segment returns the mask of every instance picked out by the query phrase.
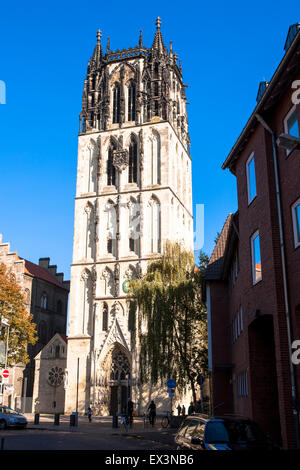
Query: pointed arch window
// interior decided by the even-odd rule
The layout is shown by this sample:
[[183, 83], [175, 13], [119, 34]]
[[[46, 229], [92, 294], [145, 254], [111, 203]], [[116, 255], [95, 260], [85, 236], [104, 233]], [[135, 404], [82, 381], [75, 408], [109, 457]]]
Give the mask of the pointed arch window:
[[144, 121], [149, 121], [151, 117], [151, 84], [150, 80], [145, 80], [144, 83], [144, 90], [146, 94], [146, 99], [144, 107]]
[[108, 150], [107, 169], [107, 185], [111, 185], [115, 186], [116, 184], [116, 170], [113, 164], [113, 153], [115, 149], [116, 151], [116, 145], [112, 142], [111, 142]]
[[140, 207], [138, 203], [133, 199], [131, 199], [128, 205], [129, 211], [129, 252], [134, 252], [138, 256], [140, 252]]
[[103, 291], [105, 296], [109, 296], [113, 295], [114, 287], [114, 279], [112, 271], [107, 267], [106, 267], [102, 275], [102, 279], [104, 282], [104, 287]]
[[160, 169], [161, 165], [160, 144], [160, 138], [159, 133], [155, 132], [152, 137], [151, 140], [151, 184], [161, 184], [161, 173]]
[[107, 253], [111, 254], [116, 257], [116, 222], [117, 224], [116, 215], [116, 210], [113, 202], [112, 201], [108, 201], [106, 208], [107, 216]]
[[154, 195], [151, 199], [150, 203], [151, 211], [151, 252], [154, 253], [161, 253], [161, 206], [159, 201]]
[[119, 82], [114, 85], [113, 92], [113, 123], [119, 123], [120, 121], [120, 91], [121, 91]]
[[91, 272], [86, 269], [82, 272], [81, 279], [81, 289], [82, 295], [81, 293], [82, 309], [82, 334], [89, 334], [90, 324], [90, 318], [92, 299], [92, 285]]
[[131, 81], [128, 88], [128, 121], [135, 121], [136, 107], [136, 85], [134, 81]]
[[41, 299], [41, 307], [44, 311], [45, 310], [47, 309], [47, 300], [48, 302], [47, 294], [45, 293], [43, 293]]
[[131, 183], [137, 183], [138, 169], [137, 147], [137, 143], [136, 139], [132, 136], [130, 141], [129, 150], [129, 157], [128, 178], [128, 182]]
[[108, 331], [108, 306], [106, 302], [104, 302], [103, 306], [102, 323], [102, 331]]

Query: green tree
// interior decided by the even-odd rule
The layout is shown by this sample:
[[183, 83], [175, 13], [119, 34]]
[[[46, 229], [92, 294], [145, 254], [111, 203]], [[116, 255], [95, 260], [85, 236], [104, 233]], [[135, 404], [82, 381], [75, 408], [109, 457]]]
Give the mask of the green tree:
[[140, 351], [140, 379], [143, 384], [150, 380], [154, 384], [169, 377], [176, 380], [178, 389], [182, 390], [189, 385], [192, 391], [194, 402], [196, 402], [195, 380], [199, 372], [206, 373], [207, 369], [207, 332], [206, 309], [201, 297], [201, 271], [195, 268], [193, 253], [183, 250], [179, 243], [172, 244], [168, 242], [161, 258], [152, 260], [148, 266], [147, 273], [139, 279], [130, 282], [129, 302], [130, 308], [130, 326], [134, 336], [139, 341]]
[[[27, 350], [28, 344], [35, 344], [37, 339], [36, 334], [35, 325], [32, 321], [32, 315], [26, 310], [24, 297], [20, 286], [16, 281], [15, 275], [8, 270], [4, 264], [0, 264], [0, 315], [8, 321], [9, 325], [8, 360], [8, 365], [13, 365], [17, 363], [27, 363], [29, 360]], [[7, 328], [2, 328], [0, 335], [0, 340], [6, 343], [8, 330]]]

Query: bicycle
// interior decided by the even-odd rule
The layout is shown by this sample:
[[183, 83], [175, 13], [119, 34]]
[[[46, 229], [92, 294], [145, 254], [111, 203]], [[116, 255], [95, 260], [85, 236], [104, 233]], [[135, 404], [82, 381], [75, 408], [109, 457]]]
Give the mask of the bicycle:
[[171, 412], [166, 412], [168, 413], [164, 416], [163, 417], [161, 421], [161, 425], [163, 428], [167, 428], [170, 425], [172, 414]]

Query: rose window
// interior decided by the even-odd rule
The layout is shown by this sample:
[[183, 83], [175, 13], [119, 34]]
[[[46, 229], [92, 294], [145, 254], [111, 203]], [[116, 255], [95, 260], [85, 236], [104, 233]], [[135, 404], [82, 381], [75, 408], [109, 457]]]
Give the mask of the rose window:
[[57, 367], [53, 367], [49, 372], [48, 379], [49, 384], [52, 386], [57, 387], [61, 385], [64, 379], [64, 372], [62, 368]]

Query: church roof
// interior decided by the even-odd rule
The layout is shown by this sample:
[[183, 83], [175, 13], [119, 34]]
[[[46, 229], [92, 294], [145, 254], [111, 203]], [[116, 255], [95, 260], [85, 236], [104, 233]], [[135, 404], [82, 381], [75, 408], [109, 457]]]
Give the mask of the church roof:
[[203, 277], [204, 280], [221, 280], [222, 274], [224, 263], [224, 258], [226, 249], [229, 239], [229, 234], [233, 219], [234, 214], [229, 214], [225, 222], [223, 227], [219, 238], [216, 244], [204, 274]]

